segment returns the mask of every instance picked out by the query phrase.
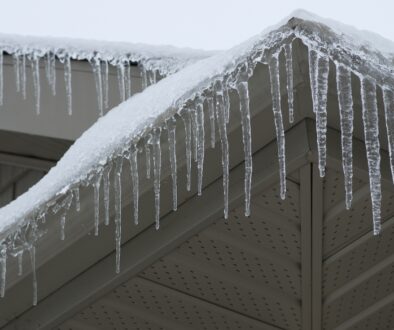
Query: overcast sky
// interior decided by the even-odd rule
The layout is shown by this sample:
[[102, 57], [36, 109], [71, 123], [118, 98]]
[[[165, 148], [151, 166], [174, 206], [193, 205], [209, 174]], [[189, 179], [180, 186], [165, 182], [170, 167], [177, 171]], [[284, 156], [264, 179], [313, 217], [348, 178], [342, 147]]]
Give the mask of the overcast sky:
[[233, 46], [258, 33], [266, 27], [276, 23], [288, 15], [295, 9], [302, 8], [324, 17], [328, 17], [364, 29], [372, 30], [394, 41], [394, 0], [328, 0], [324, 1], [312, 0], [200, 0], [104, 0], [15, 0], [13, 1], [2, 1], [0, 13], [0, 32], [5, 33], [60, 36], [117, 41], [141, 42], [152, 44], [170, 44], [178, 46], [208, 49], [224, 49]]

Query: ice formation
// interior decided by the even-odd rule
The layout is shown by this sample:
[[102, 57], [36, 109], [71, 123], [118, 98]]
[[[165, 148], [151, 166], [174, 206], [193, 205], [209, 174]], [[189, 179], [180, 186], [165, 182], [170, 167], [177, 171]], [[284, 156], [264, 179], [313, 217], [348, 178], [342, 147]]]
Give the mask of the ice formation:
[[342, 160], [344, 176], [345, 196], [345, 204], [347, 209], [351, 209], [352, 197], [352, 182], [353, 172], [352, 149], [353, 127], [353, 103], [351, 83], [351, 72], [343, 65], [339, 63], [336, 63], [336, 76], [338, 100], [340, 119], [341, 134], [342, 154]]
[[[153, 168], [154, 220], [157, 230], [160, 225], [160, 197], [163, 153], [168, 153], [169, 165], [172, 182], [172, 209], [178, 208], [178, 166], [186, 164], [186, 190], [203, 194], [204, 159], [207, 146], [220, 148], [222, 170], [224, 217], [229, 217], [230, 148], [228, 136], [233, 121], [240, 120], [244, 153], [245, 216], [249, 216], [252, 211], [250, 207], [253, 168], [252, 149], [251, 113], [249, 97], [249, 81], [258, 62], [268, 66], [274, 124], [276, 133], [281, 199], [286, 197], [286, 164], [285, 139], [280, 82], [286, 82], [289, 122], [294, 122], [293, 42], [296, 38], [308, 47], [309, 75], [313, 107], [316, 117], [318, 165], [322, 177], [326, 172], [327, 91], [330, 62], [336, 65], [336, 84], [340, 116], [342, 154], [347, 208], [351, 208], [353, 167], [352, 158], [353, 111], [351, 74], [358, 76], [361, 82], [362, 110], [372, 205], [374, 234], [380, 234], [381, 187], [379, 134], [376, 91], [378, 86], [383, 90], [385, 112], [391, 164], [393, 173], [394, 127], [394, 99], [390, 57], [383, 57], [355, 39], [355, 31], [344, 37], [333, 32], [340, 27], [326, 28], [323, 34], [320, 26], [299, 19], [264, 33], [228, 51], [180, 68], [159, 67], [166, 61], [153, 64], [147, 58], [141, 72], [145, 85], [153, 85], [142, 93], [135, 95], [115, 108], [84, 133], [50, 172], [28, 192], [0, 210], [0, 275], [0, 294], [4, 294], [6, 286], [7, 258], [11, 256], [21, 259], [24, 251], [29, 252], [33, 271], [33, 304], [37, 303], [37, 282], [35, 272], [35, 252], [38, 240], [45, 232], [41, 230], [45, 214], [58, 214], [61, 222], [61, 237], [63, 239], [67, 213], [73, 201], [80, 210], [79, 187], [93, 186], [94, 214], [94, 231], [97, 235], [100, 222], [100, 189], [102, 180], [104, 209], [103, 223], [108, 225], [110, 221], [111, 191], [113, 191], [116, 259], [116, 273], [120, 272], [122, 209], [122, 171], [124, 158], [129, 161], [132, 190], [134, 223], [138, 224], [139, 179], [143, 172], [149, 179]], [[132, 57], [114, 56], [85, 52], [85, 58], [91, 62], [95, 78], [99, 113], [108, 106], [108, 64], [118, 67], [120, 99], [126, 99], [130, 94], [130, 63], [138, 60]], [[55, 86], [55, 60], [60, 54], [52, 47], [42, 53], [47, 55], [46, 74], [51, 86]], [[70, 59], [78, 58], [78, 52], [62, 52], [69, 100], [67, 105], [71, 105], [71, 82]], [[18, 89], [23, 90], [23, 63], [25, 57], [31, 62], [31, 52], [15, 60]], [[184, 155], [177, 154], [177, 122], [183, 122], [185, 139]], [[238, 95], [240, 115], [234, 117], [232, 99], [234, 89]], [[195, 164], [197, 171], [197, 182], [192, 186], [192, 169]], [[12, 53], [0, 44], [0, 62], [4, 53]], [[178, 72], [157, 82], [158, 76]], [[0, 97], [4, 89], [0, 74]], [[145, 161], [145, 168], [138, 166], [139, 160]], [[283, 51], [284, 63], [279, 60]], [[39, 108], [39, 92], [36, 100]], [[169, 148], [161, 148], [165, 142]], [[283, 71], [287, 77], [280, 77]]]
[[40, 62], [45, 62], [45, 74], [53, 95], [56, 95], [56, 77], [57, 63], [63, 63], [66, 92], [66, 106], [68, 113], [72, 115], [72, 90], [71, 67], [72, 60], [86, 60], [91, 63], [97, 94], [98, 113], [102, 117], [104, 109], [108, 109], [109, 104], [108, 95], [108, 80], [109, 66], [114, 67], [118, 70], [120, 99], [123, 101], [131, 96], [131, 87], [130, 70], [132, 65], [138, 65], [144, 74], [145, 87], [156, 82], [158, 79], [174, 73], [194, 62], [212, 55], [214, 52], [186, 49], [181, 49], [169, 46], [151, 46], [139, 44], [104, 42], [73, 39], [45, 38], [0, 34], [0, 106], [3, 105], [4, 90], [3, 83], [3, 56], [7, 54], [12, 56], [14, 71], [16, 91], [21, 93], [24, 99], [26, 98], [26, 65], [30, 62], [32, 70], [36, 113], [40, 115]]
[[281, 107], [281, 103], [280, 84], [278, 54], [274, 54], [269, 61], [269, 67], [271, 88], [272, 100], [272, 110], [273, 110], [276, 133], [278, 153], [279, 168], [280, 184], [280, 195], [281, 199], [285, 199], [286, 193], [286, 172], [285, 149], [285, 136], [284, 132], [283, 119]]

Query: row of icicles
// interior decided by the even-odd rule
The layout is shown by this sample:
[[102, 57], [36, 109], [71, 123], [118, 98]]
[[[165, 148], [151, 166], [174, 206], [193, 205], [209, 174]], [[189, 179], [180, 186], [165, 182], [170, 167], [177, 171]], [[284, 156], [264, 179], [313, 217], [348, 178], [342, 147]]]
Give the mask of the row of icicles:
[[[88, 181], [93, 186], [94, 204], [94, 235], [98, 236], [100, 219], [100, 190], [103, 185], [104, 224], [108, 225], [110, 221], [110, 180], [112, 174], [115, 199], [114, 208], [116, 259], [116, 272], [120, 273], [121, 231], [121, 192], [121, 177], [124, 159], [129, 160], [132, 185], [134, 223], [138, 225], [139, 178], [138, 158], [141, 153], [145, 153], [146, 175], [149, 179], [153, 171], [153, 181], [156, 230], [160, 225], [161, 135], [164, 128], [167, 132], [172, 183], [173, 210], [177, 210], [177, 162], [175, 133], [177, 120], [182, 119], [185, 131], [187, 190], [191, 191], [191, 168], [193, 158], [197, 167], [197, 195], [202, 194], [206, 132], [205, 123], [209, 123], [209, 145], [215, 149], [218, 132], [221, 149], [223, 173], [224, 219], [228, 217], [229, 161], [229, 145], [227, 137], [227, 126], [230, 116], [229, 88], [238, 91], [245, 161], [245, 170], [244, 184], [245, 192], [245, 216], [250, 216], [250, 210], [252, 175], [252, 151], [248, 80], [255, 69], [244, 64], [233, 71], [233, 77], [217, 80], [207, 89], [185, 105], [161, 127], [153, 128], [148, 135], [136, 142], [132, 142], [125, 152], [116, 155], [104, 166], [97, 169], [89, 176]], [[33, 273], [33, 304], [37, 304], [37, 284], [35, 270], [35, 245], [39, 237], [45, 234], [38, 229], [38, 224], [45, 221], [45, 213], [50, 211], [54, 214], [60, 213], [61, 240], [65, 239], [66, 214], [74, 201], [76, 211], [80, 211], [79, 186], [74, 186], [55, 204], [50, 206], [35, 216], [9, 240], [8, 245], [3, 242], [0, 257], [1, 270], [0, 287], [1, 297], [5, 294], [7, 249], [10, 255], [18, 258], [19, 274], [22, 274], [22, 257], [24, 249], [29, 251]], [[361, 78], [362, 116], [364, 125], [366, 152], [368, 161], [373, 221], [373, 234], [378, 235], [381, 229], [381, 188], [380, 153], [376, 91], [376, 82], [371, 78], [367, 78], [355, 73]], [[279, 55], [283, 49], [285, 61], [289, 122], [294, 122], [292, 43], [283, 46], [265, 62], [269, 67], [273, 114], [277, 140], [280, 186], [280, 197], [284, 200], [286, 193], [285, 137], [281, 105]], [[329, 65], [329, 57], [321, 51], [309, 48], [309, 73], [313, 104], [313, 109], [316, 115], [316, 124], [318, 155], [318, 165], [322, 178], [325, 173], [326, 160], [327, 100]], [[345, 203], [347, 209], [351, 208], [353, 167], [352, 162], [353, 108], [351, 81], [351, 70], [336, 61], [336, 78], [340, 116], [343, 167], [346, 197]], [[394, 92], [383, 87], [387, 130], [392, 171], [394, 174], [394, 162], [391, 156], [394, 143]], [[94, 71], [97, 76], [102, 76], [102, 62]], [[253, 59], [254, 66], [258, 59]]]
[[[72, 116], [72, 58], [67, 54], [61, 57], [57, 57], [54, 53], [50, 52], [41, 57], [35, 53], [29, 54], [14, 54], [12, 55], [15, 80], [17, 92], [22, 94], [24, 100], [27, 96], [26, 88], [27, 80], [27, 69], [30, 65], [32, 77], [34, 96], [34, 105], [37, 116], [40, 113], [40, 109], [41, 103], [40, 99], [41, 95], [40, 74], [40, 62], [45, 60], [45, 74], [53, 96], [56, 96], [56, 83], [57, 79], [56, 68], [56, 62], [59, 61], [64, 64], [64, 78], [66, 93], [66, 106], [68, 114]], [[103, 115], [105, 110], [109, 109], [109, 79], [110, 64], [96, 56], [89, 60], [93, 72], [97, 97], [97, 101], [99, 116]], [[120, 102], [124, 101], [130, 97], [132, 93], [131, 76], [131, 70], [132, 64], [128, 61], [118, 61], [112, 65], [116, 66]], [[154, 84], [164, 75], [156, 70], [147, 70], [141, 63], [142, 89], [152, 84]], [[3, 65], [4, 51], [0, 49], [0, 106], [2, 106], [4, 101], [4, 82]]]

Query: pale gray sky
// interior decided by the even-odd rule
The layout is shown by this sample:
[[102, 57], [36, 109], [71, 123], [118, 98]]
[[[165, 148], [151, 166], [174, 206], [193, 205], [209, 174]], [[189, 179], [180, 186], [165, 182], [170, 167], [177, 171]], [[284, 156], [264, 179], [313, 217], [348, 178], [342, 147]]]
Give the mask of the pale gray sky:
[[258, 33], [266, 27], [276, 23], [288, 15], [295, 9], [302, 8], [324, 17], [328, 17], [360, 28], [374, 31], [394, 41], [394, 0], [327, 0], [323, 1], [313, 0], [259, 0], [130, 0], [66, 0], [62, 1], [50, 0], [20, 0], [18, 1], [2, 1], [0, 13], [0, 33], [61, 36], [116, 41], [140, 42], [154, 44], [170, 44], [178, 46], [208, 49], [224, 49], [233, 46]]

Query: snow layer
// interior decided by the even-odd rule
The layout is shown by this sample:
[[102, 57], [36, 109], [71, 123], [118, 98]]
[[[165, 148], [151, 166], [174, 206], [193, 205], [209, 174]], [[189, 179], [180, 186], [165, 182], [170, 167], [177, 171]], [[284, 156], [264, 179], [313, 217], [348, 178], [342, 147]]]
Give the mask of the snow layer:
[[158, 46], [135, 43], [100, 41], [66, 38], [40, 37], [0, 34], [0, 49], [9, 54], [36, 56], [42, 57], [49, 53], [56, 55], [60, 60], [64, 60], [66, 53], [71, 59], [78, 60], [86, 60], [90, 61], [96, 59], [115, 65], [119, 63], [128, 62], [143, 63], [146, 70], [157, 70], [163, 73], [173, 73], [190, 64], [200, 59], [213, 55], [215, 51], [210, 51], [196, 50], [188, 48], [179, 48], [172, 46]]

